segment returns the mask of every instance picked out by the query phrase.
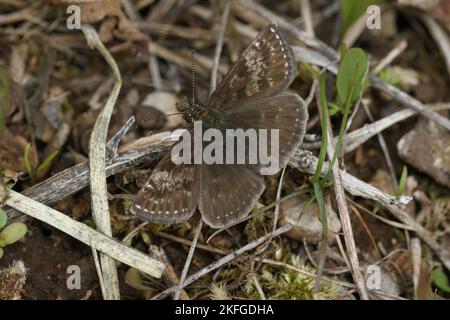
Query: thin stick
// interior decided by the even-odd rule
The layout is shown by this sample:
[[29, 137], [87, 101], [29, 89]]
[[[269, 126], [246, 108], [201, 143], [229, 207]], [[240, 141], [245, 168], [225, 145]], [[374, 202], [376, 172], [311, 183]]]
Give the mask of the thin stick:
[[253, 283], [256, 288], [261, 300], [267, 300], [267, 299], [261, 286], [256, 275], [254, 274], [252, 274], [251, 277], [251, 279]]
[[421, 249], [420, 240], [414, 237], [411, 241], [411, 252], [413, 268], [413, 272], [414, 294], [414, 298], [416, 301], [419, 297], [418, 296], [418, 289], [420, 278], [421, 265], [422, 253]]
[[[324, 270], [327, 256], [328, 246], [328, 215], [325, 213], [324, 215], [325, 219], [323, 219], [322, 224], [322, 238], [319, 247], [319, 255], [317, 267], [317, 276], [315, 280], [313, 291], [315, 295], [320, 292], [321, 283], [321, 279], [323, 275]], [[331, 200], [328, 194], [325, 200], [325, 212], [330, 212], [332, 211], [331, 204]]]
[[[351, 221], [345, 196], [345, 192], [342, 183], [341, 174], [337, 158], [332, 167], [332, 177], [337, 204], [346, 246], [347, 254], [350, 264], [350, 269], [357, 288], [357, 290], [362, 300], [368, 300], [369, 298], [365, 284], [364, 277], [361, 271], [352, 229]], [[327, 131], [328, 136], [327, 153], [329, 159], [333, 159], [335, 152], [337, 152], [332, 142], [333, 138], [330, 119], [322, 119], [328, 122]]]
[[[149, 250], [150, 254], [151, 253], [156, 257], [165, 263], [166, 267], [164, 272], [162, 276], [162, 278], [166, 285], [169, 286], [177, 285], [179, 283], [179, 279], [164, 250], [160, 247], [158, 247], [154, 245], [150, 245]], [[183, 300], [190, 300], [190, 298], [186, 292], [185, 290], [182, 290], [180, 295], [180, 299]]]
[[[317, 274], [301, 269], [289, 264], [271, 259], [263, 259], [256, 257], [255, 260], [260, 261], [263, 263], [271, 265], [283, 267], [290, 270], [295, 271], [303, 275], [308, 276], [312, 278], [316, 278]], [[337, 280], [323, 276], [322, 279], [329, 282], [334, 283], [335, 283], [342, 286], [351, 288], [355, 288], [355, 285], [351, 283]]]
[[303, 19], [306, 33], [310, 36], [313, 37], [315, 36], [314, 30], [314, 26], [312, 16], [310, 1], [308, 0], [300, 0], [300, 7], [302, 18]]
[[98, 277], [103, 298], [106, 299], [107, 295], [107, 293], [105, 289], [104, 280], [101, 269], [97, 251], [91, 243], [92, 254], [94, 259], [94, 263]]
[[401, 39], [385, 57], [381, 60], [380, 60], [378, 64], [373, 68], [372, 73], [377, 74], [389, 65], [407, 48], [408, 44], [406, 40], [405, 39]]
[[148, 274], [156, 278], [160, 278], [164, 269], [164, 264], [157, 260], [152, 258], [133, 248], [127, 246], [122, 243], [91, 228], [85, 224], [77, 221], [56, 210], [46, 206], [21, 194], [11, 190], [7, 191], [0, 185], [0, 199], [7, 199], [5, 204], [34, 218], [44, 222], [61, 231], [73, 237], [89, 246], [93, 246], [97, 250], [112, 257], [117, 260]]
[[[398, 185], [398, 180], [396, 175], [395, 172], [394, 166], [388, 149], [387, 144], [382, 133], [377, 133], [378, 143], [379, 141], [380, 146], [385, 157], [386, 163], [388, 167], [392, 180], [394, 189], [397, 189]], [[361, 101], [366, 114], [370, 122], [374, 123], [375, 120], [369, 108], [369, 107], [365, 101]]]
[[431, 34], [434, 39], [436, 44], [439, 48], [441, 52], [441, 55], [446, 65], [448, 74], [450, 75], [450, 43], [448, 35], [446, 31], [436, 21], [431, 15], [427, 14], [422, 14], [421, 17], [423, 21], [426, 25]]
[[218, 38], [215, 49], [215, 53], [213, 62], [213, 66], [211, 75], [210, 90], [210, 96], [214, 92], [217, 86], [218, 71], [220, 58], [223, 46], [224, 38], [230, 11], [230, 3], [226, 2], [223, 9], [222, 18]]
[[[122, 82], [119, 69], [113, 58], [101, 41], [95, 29], [88, 25], [82, 27], [82, 30], [90, 47], [95, 47], [103, 56], [113, 71], [114, 85], [110, 95], [104, 107], [101, 111], [97, 118], [90, 138], [89, 147], [90, 190], [91, 192], [92, 214], [98, 229], [108, 236], [112, 236], [112, 232], [109, 209], [105, 169], [106, 165], [106, 145], [108, 128], [113, 109], [119, 94]], [[106, 300], [120, 300], [120, 295], [116, 263], [113, 259], [105, 255], [101, 254], [100, 259], [105, 288], [105, 292], [107, 293]]]
[[285, 166], [282, 171], [279, 181], [279, 184], [277, 189], [276, 200], [275, 200], [277, 203], [274, 210], [274, 219], [273, 223], [272, 232], [275, 232], [279, 218], [280, 204], [281, 193], [282, 189], [282, 185], [284, 178], [285, 173], [287, 166]]
[[[407, 119], [419, 113], [417, 111], [410, 109], [404, 109], [371, 123], [367, 124], [349, 133], [344, 136], [344, 153], [349, 153], [353, 151], [358, 147], [379, 133], [395, 124]], [[450, 104], [441, 104], [426, 105], [429, 109], [436, 111], [450, 109]], [[319, 149], [321, 146], [321, 141], [310, 143], [303, 143], [302, 147], [306, 149]], [[336, 137], [333, 142], [336, 143], [337, 139]]]
[[[239, 256], [248, 251], [253, 249], [262, 244], [266, 241], [271, 237], [278, 236], [288, 231], [292, 228], [293, 225], [287, 224], [277, 229], [274, 233], [271, 233], [259, 238], [222, 258], [210, 264], [189, 277], [187, 277], [182, 286], [184, 287], [188, 285], [202, 277], [207, 274], [215, 270], [237, 258]], [[177, 290], [178, 286], [174, 286], [169, 288], [157, 295], [152, 298], [152, 300], [156, 300], [165, 298], [173, 292]]]
[[174, 296], [174, 300], [178, 300], [182, 291], [183, 287], [184, 289], [184, 284], [193, 256], [201, 230], [202, 226], [202, 220], [200, 219], [196, 230], [195, 231], [194, 236], [184, 267], [176, 290]]
[[[160, 237], [166, 239], [184, 244], [188, 246], [192, 246], [192, 241], [182, 238], [163, 232], [159, 231], [154, 233], [155, 235]], [[203, 250], [213, 253], [222, 255], [226, 255], [230, 253], [221, 249], [210, 246], [197, 243], [197, 248]]]

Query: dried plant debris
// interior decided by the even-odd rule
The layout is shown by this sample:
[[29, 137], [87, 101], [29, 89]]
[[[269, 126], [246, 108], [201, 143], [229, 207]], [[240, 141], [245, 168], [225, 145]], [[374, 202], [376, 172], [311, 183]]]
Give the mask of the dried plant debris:
[[12, 266], [0, 270], [0, 300], [20, 300], [26, 280], [26, 270], [25, 266], [23, 262], [19, 260], [13, 262]]
[[[102, 299], [102, 291], [90, 248], [58, 230], [58, 220], [48, 225], [17, 210], [7, 196], [20, 194], [45, 204], [91, 231], [96, 228], [92, 215], [93, 207], [89, 186], [90, 139], [93, 127], [108, 101], [113, 101], [113, 87], [119, 83], [104, 57], [111, 55], [118, 68], [121, 86], [107, 130], [106, 165], [108, 210], [114, 243], [126, 243], [123, 254], [137, 253], [165, 262], [165, 272], [157, 279], [135, 268], [117, 264], [121, 299], [175, 298], [179, 294], [181, 299], [450, 299], [450, 164], [449, 77], [444, 66], [449, 64], [450, 0], [343, 0], [262, 1], [252, 0], [216, 1], [145, 0], [9, 0], [0, 2], [0, 194], [0, 299]], [[245, 106], [257, 94], [259, 98], [283, 97], [280, 105], [264, 100], [253, 111], [259, 120], [243, 111], [231, 121], [246, 130], [268, 118], [277, 107], [304, 106], [297, 95], [307, 102], [306, 139], [291, 159], [282, 177], [281, 170], [269, 176], [234, 175], [231, 169], [205, 177], [193, 174], [194, 185], [205, 190], [189, 190], [190, 172], [173, 176], [171, 185], [164, 178], [167, 167], [158, 164], [177, 140], [193, 115], [203, 117], [210, 102], [227, 114], [209, 113], [211, 122], [222, 121]], [[170, 224], [144, 222], [131, 213], [138, 190], [159, 187], [157, 181], [185, 195], [209, 191], [209, 197], [196, 196], [185, 222]], [[247, 196], [252, 200], [244, 207], [249, 214], [236, 222], [224, 209], [224, 229], [214, 229], [205, 224], [197, 234], [200, 199], [204, 207], [226, 197], [221, 209], [233, 204], [240, 208]], [[79, 260], [83, 278], [81, 292], [66, 288], [66, 268]], [[177, 290], [195, 233], [199, 238], [186, 276], [203, 275]], [[297, 128], [295, 109], [272, 120], [283, 130]], [[93, 50], [86, 41], [87, 30], [96, 31], [105, 51]], [[169, 207], [154, 215], [165, 216], [178, 198], [164, 193], [156, 197]], [[55, 281], [38, 281], [47, 265], [55, 265]], [[45, 256], [37, 249], [62, 247], [58, 254]], [[231, 88], [209, 97], [214, 84]], [[138, 205], [151, 212], [145, 197]], [[213, 220], [220, 210], [206, 210]], [[263, 29], [267, 33], [261, 40], [254, 40]], [[329, 170], [330, 161], [342, 171]], [[351, 42], [350, 49], [341, 44], [345, 39]], [[298, 144], [286, 148], [293, 152]]]

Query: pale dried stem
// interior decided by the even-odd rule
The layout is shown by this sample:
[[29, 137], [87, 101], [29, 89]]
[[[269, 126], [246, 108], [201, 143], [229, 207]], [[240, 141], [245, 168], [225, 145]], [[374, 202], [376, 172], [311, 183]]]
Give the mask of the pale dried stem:
[[[342, 183], [341, 172], [337, 158], [332, 167], [332, 177], [335, 195], [346, 246], [347, 257], [349, 260], [351, 273], [361, 300], [368, 300], [369, 298], [365, 284], [364, 277], [359, 262], [356, 246], [354, 239], [350, 216], [345, 196], [345, 192]], [[328, 158], [333, 159], [335, 152], [338, 152], [333, 144], [333, 134], [329, 117], [326, 119], [322, 119], [322, 121], [327, 121], [327, 133], [328, 137], [327, 150]]]
[[127, 246], [122, 243], [95, 230], [83, 223], [75, 220], [56, 210], [12, 190], [6, 191], [0, 185], [0, 199], [6, 199], [5, 205], [9, 206], [24, 213], [29, 216], [44, 222], [57, 229], [73, 237], [79, 241], [111, 257], [150, 275], [159, 278], [164, 270], [164, 264], [133, 248]]
[[[105, 167], [106, 169], [106, 145], [108, 128], [113, 109], [118, 97], [122, 83], [120, 72], [116, 63], [111, 55], [101, 41], [96, 31], [91, 26], [85, 25], [82, 30], [90, 47], [96, 48], [106, 60], [113, 71], [114, 83], [111, 93], [105, 105], [98, 115], [91, 134], [89, 145], [90, 192], [91, 190], [92, 215], [96, 224], [98, 229], [106, 235], [112, 237], [112, 231], [110, 218]], [[102, 272], [104, 283], [104, 291], [107, 295], [103, 299], [110, 300], [120, 300], [120, 294], [116, 262], [110, 257], [100, 253], [100, 261]]]
[[184, 283], [189, 269], [197, 243], [199, 237], [201, 232], [203, 221], [200, 219], [197, 227], [194, 233], [194, 237], [190, 247], [190, 249], [182, 271], [178, 285], [174, 295], [174, 300], [178, 300], [180, 297], [181, 292], [184, 287]]

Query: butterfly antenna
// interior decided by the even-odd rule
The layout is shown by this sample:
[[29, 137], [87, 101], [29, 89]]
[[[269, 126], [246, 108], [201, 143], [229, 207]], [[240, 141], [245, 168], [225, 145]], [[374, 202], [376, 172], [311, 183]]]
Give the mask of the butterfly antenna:
[[158, 115], [148, 118], [142, 120], [141, 123], [150, 120], [156, 120], [168, 118], [168, 117], [178, 115], [184, 115], [184, 113], [182, 112], [178, 112], [174, 113]]
[[195, 69], [194, 58], [194, 54], [196, 50], [194, 49], [193, 49], [191, 54], [192, 64], [192, 103], [195, 104]]

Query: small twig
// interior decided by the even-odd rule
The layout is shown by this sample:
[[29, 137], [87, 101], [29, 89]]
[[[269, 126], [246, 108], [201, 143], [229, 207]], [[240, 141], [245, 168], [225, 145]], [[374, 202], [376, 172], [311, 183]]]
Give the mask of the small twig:
[[[192, 241], [172, 235], [164, 232], [158, 231], [153, 233], [155, 234], [155, 235], [162, 238], [173, 241], [181, 243], [185, 245], [190, 246], [192, 245]], [[210, 246], [197, 243], [197, 248], [203, 250], [213, 253], [222, 255], [226, 255], [230, 253], [230, 252], [217, 248]]]
[[133, 248], [127, 246], [122, 243], [91, 228], [87, 225], [77, 221], [56, 210], [46, 206], [21, 194], [11, 190], [6, 192], [0, 185], [0, 199], [7, 199], [5, 204], [34, 218], [40, 220], [90, 246], [94, 246], [95, 249], [115, 259], [155, 277], [160, 278], [164, 269], [164, 264]]
[[[122, 83], [120, 72], [116, 63], [111, 55], [101, 41], [95, 29], [88, 25], [82, 27], [82, 30], [90, 47], [94, 47], [101, 53], [113, 71], [114, 81], [114, 85], [110, 95], [105, 105], [98, 116], [91, 134], [89, 145], [90, 192], [91, 191], [92, 214], [98, 229], [108, 236], [112, 236], [112, 232], [107, 192], [106, 175], [105, 169], [106, 165], [106, 145], [108, 128], [113, 109], [118, 97]], [[117, 268], [114, 260], [106, 255], [101, 254], [100, 258], [106, 294], [103, 299], [112, 300], [120, 300], [120, 294], [118, 281]]]
[[421, 17], [431, 34], [434, 39], [436, 44], [439, 48], [441, 52], [442, 58], [444, 59], [447, 69], [448, 75], [450, 75], [450, 41], [447, 33], [435, 20], [430, 14], [422, 14]]
[[414, 239], [411, 239], [411, 252], [413, 268], [413, 272], [414, 294], [414, 299], [417, 300], [418, 298], [418, 289], [420, 278], [421, 265], [422, 253], [421, 249], [420, 240], [416, 238], [412, 238]]
[[314, 26], [312, 16], [311, 6], [309, 0], [300, 0], [300, 5], [301, 15], [303, 20], [306, 33], [310, 36], [313, 37], [315, 36], [314, 30]]
[[174, 295], [174, 300], [178, 300], [180, 296], [181, 292], [184, 287], [184, 283], [189, 269], [197, 243], [202, 227], [202, 219], [200, 219], [197, 227], [194, 233], [194, 237], [184, 266], [182, 272], [177, 288]]
[[127, 121], [118, 131], [106, 144], [106, 148], [110, 150], [112, 153], [112, 155], [110, 155], [110, 158], [115, 158], [118, 154], [118, 146], [120, 142], [127, 133], [135, 123], [135, 119], [132, 115]]
[[[150, 245], [149, 250], [149, 252], [159, 259], [165, 263], [166, 267], [162, 276], [162, 278], [166, 285], [169, 286], [177, 285], [180, 281], [164, 250], [160, 247], [158, 247], [154, 245]], [[182, 290], [180, 295], [180, 299], [183, 300], [190, 300], [190, 298], [186, 292], [185, 290]]]
[[[261, 259], [257, 257], [255, 260], [260, 261], [263, 263], [271, 265], [283, 267], [290, 270], [297, 272], [303, 275], [308, 276], [312, 278], [316, 278], [317, 274], [301, 269], [289, 264], [271, 259], [266, 259], [268, 258]], [[334, 283], [342, 286], [351, 288], [355, 288], [355, 285], [351, 283], [337, 280], [323, 276], [322, 279], [328, 282]]]
[[[404, 195], [396, 197], [386, 193], [359, 179], [344, 171], [340, 172], [343, 187], [354, 196], [358, 196], [378, 202], [385, 207], [391, 206], [399, 209], [409, 203], [413, 199], [409, 196], [404, 196]], [[311, 152], [304, 150], [297, 150], [297, 151], [290, 160], [289, 165], [303, 172], [313, 175], [315, 172], [318, 160]], [[325, 162], [322, 169], [322, 173], [326, 174], [328, 170], [328, 163]]]
[[383, 59], [379, 61], [377, 65], [373, 68], [372, 73], [377, 74], [389, 65], [407, 48], [408, 44], [406, 40], [405, 39], [401, 39]]
[[[273, 237], [278, 236], [290, 230], [292, 227], [289, 223], [277, 229], [274, 233], [271, 233], [259, 238], [222, 258], [210, 264], [204, 268], [200, 270], [194, 274], [186, 278], [186, 279], [183, 283], [183, 287], [188, 285], [209, 273], [232, 261], [233, 260], [244, 253], [255, 248], [265, 242], [269, 237]], [[152, 298], [152, 300], [162, 299], [166, 297], [173, 292], [177, 290], [178, 286], [174, 286], [169, 288], [157, 295]]]
[[92, 254], [94, 259], [94, 263], [98, 277], [103, 298], [107, 296], [107, 293], [105, 289], [104, 280], [101, 269], [97, 251], [91, 242], [91, 244]]
[[251, 274], [251, 276], [250, 276], [253, 283], [256, 288], [257, 291], [259, 295], [261, 300], [267, 300], [267, 299], [261, 286], [256, 275], [255, 274]]
[[[341, 43], [342, 42], [343, 43], [349, 48], [353, 47], [354, 44], [365, 30], [367, 30], [367, 25], [366, 23], [368, 16], [366, 13], [363, 13], [348, 27], [345, 33], [342, 37]], [[336, 42], [332, 43], [335, 44]]]
[[[398, 180], [396, 175], [395, 172], [394, 166], [388, 149], [387, 144], [382, 133], [377, 133], [377, 138], [383, 153], [392, 179], [394, 190], [396, 190], [398, 186]], [[368, 118], [370, 122], [374, 123], [375, 120], [366, 102], [363, 99], [362, 103], [363, 107]]]
[[150, 53], [149, 58], [149, 69], [151, 74], [153, 86], [157, 92], [163, 90], [163, 88], [161, 76], [159, 67], [157, 59], [152, 53]]
[[280, 204], [280, 202], [282, 187], [283, 182], [285, 173], [287, 166], [285, 166], [282, 170], [279, 181], [278, 187], [277, 189], [276, 200], [275, 200], [277, 203], [274, 210], [274, 216], [273, 220], [272, 233], [276, 230], [279, 218]]
[[[358, 147], [379, 133], [395, 124], [407, 119], [419, 113], [417, 111], [410, 109], [404, 109], [369, 124], [367, 124], [349, 133], [344, 136], [344, 153], [349, 153], [353, 151]], [[432, 110], [437, 111], [450, 109], [450, 104], [442, 104], [426, 105]], [[306, 149], [319, 149], [321, 146], [321, 141], [309, 143], [306, 142], [301, 146]], [[337, 139], [336, 137], [333, 142], [336, 143]]]
[[[148, 47], [149, 52], [154, 55], [170, 61], [180, 66], [190, 70], [191, 66], [190, 54], [186, 52], [182, 51], [175, 51], [170, 49], [155, 42], [149, 42]], [[213, 64], [212, 60], [198, 54], [196, 56], [197, 60], [196, 60], [198, 68], [197, 71], [203, 76], [208, 76], [208, 71], [212, 70]], [[219, 73], [225, 74], [228, 69], [224, 66], [219, 64]]]
[[[412, 97], [398, 88], [385, 82], [375, 75], [370, 73], [368, 76], [372, 86], [384, 92], [392, 98], [403, 105], [416, 111], [425, 117], [450, 130], [450, 120], [437, 113], [434, 111], [430, 110], [418, 100]], [[337, 74], [337, 68], [330, 59], [318, 52], [305, 48], [297, 46], [292, 46], [297, 61], [318, 65], [324, 67], [332, 73]]]
[[[321, 279], [323, 275], [324, 270], [327, 256], [328, 246], [328, 214], [324, 214], [325, 218], [322, 222], [322, 237], [320, 241], [319, 250], [319, 257], [317, 267], [317, 278], [316, 276], [313, 291], [315, 295], [320, 292], [321, 283]], [[332, 208], [331, 207], [331, 200], [329, 196], [326, 196], [325, 201], [325, 212], [331, 212]]]
[[[341, 172], [339, 168], [338, 160], [336, 160], [332, 166], [332, 177], [335, 195], [337, 204], [346, 246], [347, 254], [350, 264], [350, 269], [357, 288], [357, 290], [362, 300], [368, 300], [369, 298], [365, 284], [364, 277], [360, 268], [359, 260], [357, 254], [356, 245], [354, 239], [350, 216], [345, 196], [345, 192], [342, 183]], [[327, 131], [328, 136], [327, 153], [329, 159], [333, 159], [335, 152], [339, 152], [339, 150], [335, 150], [335, 146], [333, 144], [333, 136], [329, 116], [328, 119], [321, 119], [328, 122]]]
[[218, 71], [219, 67], [220, 58], [223, 46], [225, 33], [227, 26], [230, 10], [230, 3], [227, 1], [224, 6], [222, 16], [218, 38], [215, 49], [215, 53], [213, 62], [213, 66], [211, 74], [210, 91], [210, 96], [214, 92], [217, 86]]

